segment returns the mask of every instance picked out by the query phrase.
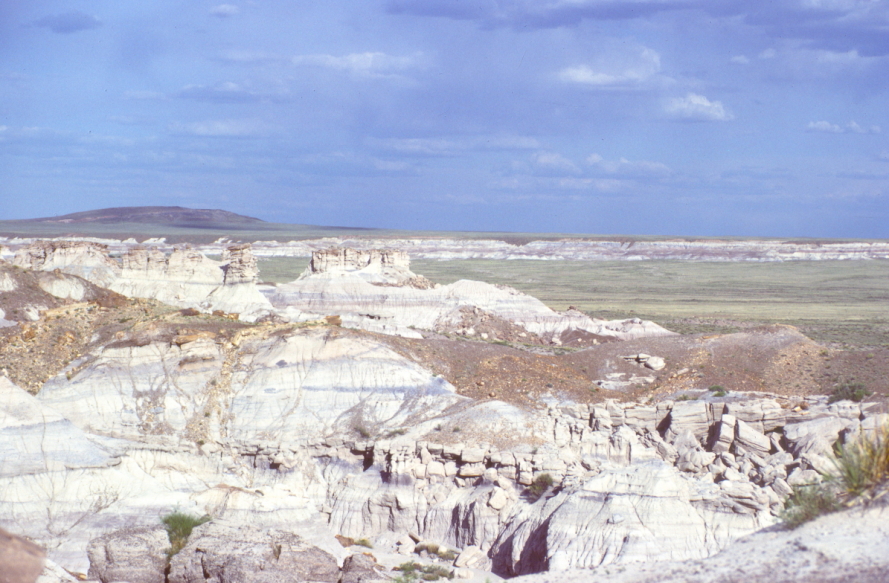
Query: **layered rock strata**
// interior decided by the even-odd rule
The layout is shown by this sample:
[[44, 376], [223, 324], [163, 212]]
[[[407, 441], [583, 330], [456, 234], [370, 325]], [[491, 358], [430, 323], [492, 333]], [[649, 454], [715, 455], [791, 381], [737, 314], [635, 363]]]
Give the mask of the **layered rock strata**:
[[[81, 570], [87, 541], [119, 526], [148, 526], [173, 508], [284, 530], [298, 520], [334, 534], [371, 539], [383, 548], [412, 554], [413, 544], [396, 544], [408, 535], [457, 550], [471, 549], [474, 566], [509, 575], [556, 569], [707, 556], [725, 547], [734, 538], [773, 523], [792, 485], [817, 481], [833, 443], [876, 427], [883, 419], [865, 405], [812, 398], [792, 409], [786, 400], [751, 398], [725, 401], [666, 401], [654, 404], [607, 403], [550, 408], [542, 415], [497, 402], [475, 403], [456, 395], [445, 381], [361, 334], [328, 327], [301, 329], [249, 329], [232, 337], [202, 337], [179, 343], [157, 340], [141, 346], [108, 345], [69, 380], [64, 372], [48, 383], [36, 399], [7, 384], [2, 439], [4, 458], [19, 464], [0, 475], [4, 524], [45, 544], [51, 557]], [[528, 488], [545, 474], [553, 481], [537, 500]]]
[[95, 284], [129, 297], [149, 298], [180, 307], [239, 314], [243, 320], [253, 321], [272, 312], [271, 306], [255, 287], [258, 271], [249, 245], [235, 245], [225, 249], [222, 262], [212, 261], [199, 252], [189, 248], [175, 248], [169, 256], [155, 247], [132, 246], [121, 255], [119, 263], [110, 257], [107, 246], [86, 241], [38, 241], [17, 251], [14, 260], [15, 265], [38, 271], [60, 270], [83, 278]]

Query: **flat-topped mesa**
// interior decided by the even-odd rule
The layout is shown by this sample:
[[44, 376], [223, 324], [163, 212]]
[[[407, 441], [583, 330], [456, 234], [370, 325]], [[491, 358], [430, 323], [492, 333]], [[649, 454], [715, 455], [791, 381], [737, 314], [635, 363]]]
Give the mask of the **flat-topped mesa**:
[[420, 289], [429, 289], [434, 285], [423, 276], [419, 276], [410, 271], [410, 259], [405, 251], [382, 249], [361, 250], [348, 248], [330, 248], [313, 251], [310, 263], [299, 279], [315, 276], [322, 276], [333, 278], [348, 275], [357, 275], [368, 282], [376, 285], [414, 287]]

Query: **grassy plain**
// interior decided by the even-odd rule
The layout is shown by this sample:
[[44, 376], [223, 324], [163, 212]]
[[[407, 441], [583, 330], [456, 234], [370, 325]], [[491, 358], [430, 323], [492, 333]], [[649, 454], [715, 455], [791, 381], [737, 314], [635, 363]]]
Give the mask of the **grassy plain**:
[[[889, 261], [806, 261], [774, 263], [650, 261], [613, 261], [455, 260], [451, 261], [413, 260], [410, 269], [438, 283], [447, 284], [460, 279], [472, 279], [510, 286], [538, 298], [553, 309], [563, 310], [571, 306], [601, 318], [637, 317], [654, 320], [673, 330], [684, 333], [736, 331], [752, 325], [777, 323], [794, 325], [817, 341], [852, 346], [889, 346]], [[281, 283], [294, 280], [307, 266], [309, 258], [274, 258], [260, 261], [261, 279]]]
[[678, 332], [729, 332], [757, 323], [780, 323], [794, 325], [818, 341], [852, 345], [889, 345], [889, 261], [806, 261], [774, 263], [649, 261], [630, 262], [540, 261], [500, 261], [472, 260], [444, 262], [417, 260], [412, 262], [412, 269], [439, 283], [449, 283], [458, 279], [475, 279], [511, 286], [536, 297], [554, 309], [562, 310], [572, 306], [602, 318], [639, 317], [656, 321]]

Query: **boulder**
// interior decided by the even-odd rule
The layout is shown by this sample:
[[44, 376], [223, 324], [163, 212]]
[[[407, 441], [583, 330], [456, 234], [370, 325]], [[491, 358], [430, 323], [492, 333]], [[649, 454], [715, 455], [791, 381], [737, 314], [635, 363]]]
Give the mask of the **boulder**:
[[186, 546], [171, 559], [168, 583], [303, 583], [308, 581], [320, 583], [337, 583], [340, 579], [340, 571], [335, 557], [329, 553], [309, 544], [296, 534], [275, 529], [265, 529], [241, 523], [216, 520], [194, 528]]
[[87, 550], [90, 564], [88, 576], [93, 579], [97, 579], [104, 583], [123, 581], [130, 583], [165, 583], [166, 552], [171, 548], [167, 532], [163, 526], [129, 528], [111, 532], [91, 541]]
[[371, 554], [355, 554], [347, 557], [343, 562], [341, 583], [381, 583], [391, 581], [389, 577], [382, 573], [383, 569]]
[[824, 417], [787, 425], [784, 429], [784, 437], [788, 444], [788, 448], [796, 457], [804, 453], [831, 453], [832, 446], [839, 438], [840, 433], [853, 422], [847, 419], [835, 417]]
[[735, 438], [737, 442], [748, 451], [752, 452], [760, 456], [768, 456], [771, 449], [771, 442], [769, 438], [754, 429], [742, 420], [737, 419], [736, 424], [736, 433]]
[[717, 454], [721, 454], [730, 451], [733, 442], [735, 438], [735, 430], [736, 418], [729, 414], [723, 414], [721, 421], [716, 425], [715, 430], [711, 439], [710, 447], [711, 451]]
[[669, 415], [670, 421], [669, 431], [670, 435], [678, 435], [686, 431], [689, 431], [696, 436], [702, 437], [707, 435], [710, 422], [710, 418], [708, 404], [704, 401], [687, 401], [683, 402], [675, 402]]
[[483, 551], [477, 546], [470, 545], [463, 549], [457, 557], [453, 565], [458, 568], [472, 567], [480, 567], [487, 562], [487, 557]]

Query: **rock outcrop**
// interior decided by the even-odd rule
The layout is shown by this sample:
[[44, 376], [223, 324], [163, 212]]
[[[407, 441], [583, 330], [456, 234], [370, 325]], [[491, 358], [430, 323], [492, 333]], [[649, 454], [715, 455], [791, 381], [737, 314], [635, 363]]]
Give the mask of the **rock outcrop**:
[[873, 506], [848, 510], [819, 518], [794, 530], [787, 530], [777, 527], [752, 534], [733, 543], [720, 553], [707, 559], [682, 562], [673, 561], [616, 565], [592, 570], [571, 570], [525, 576], [514, 579], [515, 583], [589, 583], [601, 581], [612, 583], [727, 583], [739, 581], [768, 581], [778, 583], [837, 583], [851, 581], [862, 583], [881, 583], [889, 579], [889, 539], [886, 522], [889, 511], [882, 503]]
[[258, 528], [250, 525], [215, 520], [194, 528], [186, 546], [170, 560], [169, 583], [194, 583], [199, 582], [222, 583], [340, 583], [340, 570], [335, 557], [329, 553], [310, 544], [294, 533], [284, 530]]
[[108, 288], [115, 279], [119, 271], [119, 265], [109, 257], [107, 245], [86, 241], [52, 240], [54, 241], [38, 241], [17, 251], [13, 260], [13, 265], [37, 271], [52, 271], [57, 269], [87, 280], [101, 287]]
[[[281, 529], [294, 520], [318, 520], [333, 532], [356, 538], [385, 538], [387, 532], [415, 533], [420, 539], [458, 549], [478, 547], [477, 567], [511, 575], [582, 566], [591, 568], [637, 561], [702, 558], [723, 548], [736, 537], [774, 523], [795, 473], [814, 472], [819, 460], [810, 449], [794, 454], [792, 444], [824, 430], [828, 444], [845, 434], [879, 422], [861, 405], [810, 400], [807, 410], [794, 411], [768, 399], [721, 402], [664, 402], [654, 405], [608, 403], [551, 408], [542, 417], [499, 404], [475, 405], [452, 394], [439, 379], [354, 334], [319, 327], [278, 335], [243, 335], [219, 346], [211, 337], [181, 344], [109, 348], [72, 382], [52, 381], [35, 401], [65, 412], [81, 432], [112, 437], [128, 452], [112, 465], [102, 458], [83, 470], [76, 482], [56, 482], [52, 502], [39, 493], [69, 470], [46, 463], [31, 476], [9, 476], [5, 491], [13, 494], [0, 510], [27, 522], [48, 504], [55, 515], [71, 517], [50, 528], [65, 529], [68, 544], [109, 526], [109, 520], [132, 521], [182, 504], [204, 513]], [[476, 437], [469, 445], [440, 440], [442, 422], [462, 426], [461, 436], [495, 435], [508, 441], [497, 448]], [[553, 486], [537, 501], [525, 489], [546, 473]], [[40, 537], [42, 526], [34, 521], [29, 534]], [[541, 444], [536, 452], [526, 445], [531, 440]], [[152, 492], [150, 503], [140, 493]]]
[[[153, 299], [179, 307], [239, 314], [242, 320], [253, 321], [270, 313], [273, 309], [256, 287], [258, 270], [249, 245], [235, 245], [223, 251], [223, 262], [212, 261], [199, 252], [190, 248], [175, 248], [169, 256], [155, 247], [134, 246], [127, 249], [118, 262], [111, 258], [106, 245], [81, 241], [38, 241], [17, 251], [14, 261], [16, 265], [39, 271], [58, 270], [81, 277], [90, 282], [129, 297]], [[59, 283], [53, 283], [51, 294], [76, 298], [77, 290], [65, 292], [58, 290]]]
[[474, 281], [462, 280], [446, 286], [418, 285], [418, 276], [409, 271], [406, 254], [373, 250], [362, 252], [346, 249], [331, 249], [314, 253], [311, 265], [296, 281], [266, 291], [269, 301], [291, 321], [310, 320], [333, 314], [341, 316], [344, 325], [384, 333], [419, 338], [418, 329], [447, 333], [476, 334], [466, 323], [466, 310], [478, 311], [546, 342], [559, 344], [563, 336], [579, 330], [604, 339], [626, 339], [674, 334], [653, 323], [635, 319], [616, 321], [593, 320], [579, 311], [555, 312], [536, 299], [511, 288]]
[[104, 583], [113, 583], [119, 581], [125, 581], [129, 583], [166, 583], [165, 571], [168, 562], [167, 554], [171, 546], [166, 530], [161, 525], [123, 529], [108, 533], [91, 541], [87, 550], [90, 565], [88, 576]]

